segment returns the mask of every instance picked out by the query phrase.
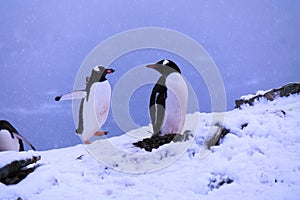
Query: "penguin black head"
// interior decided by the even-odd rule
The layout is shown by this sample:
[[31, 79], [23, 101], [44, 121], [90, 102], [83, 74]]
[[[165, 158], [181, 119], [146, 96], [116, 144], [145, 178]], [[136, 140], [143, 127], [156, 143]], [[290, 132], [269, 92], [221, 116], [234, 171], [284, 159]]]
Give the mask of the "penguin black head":
[[98, 82], [102, 82], [106, 80], [106, 75], [109, 74], [113, 73], [116, 70], [112, 69], [106, 69], [102, 66], [95, 66], [92, 71], [91, 78], [92, 81]]
[[163, 75], [167, 76], [168, 75], [173, 72], [176, 72], [181, 74], [181, 69], [180, 71], [179, 67], [175, 64], [176, 63], [170, 60], [161, 60], [156, 63], [154, 64], [147, 65], [148, 68], [152, 68], [156, 70]]
[[[18, 134], [19, 135], [18, 131], [11, 125], [11, 123], [5, 120], [0, 120], [0, 131], [2, 130], [6, 130], [11, 134], [11, 138], [13, 139], [17, 136], [14, 134]], [[19, 151], [24, 151], [24, 147], [23, 143], [21, 139], [17, 138], [19, 142]]]
[[19, 133], [17, 131], [8, 121], [4, 120], [0, 120], [0, 130], [6, 130], [10, 132], [11, 134], [12, 132]]

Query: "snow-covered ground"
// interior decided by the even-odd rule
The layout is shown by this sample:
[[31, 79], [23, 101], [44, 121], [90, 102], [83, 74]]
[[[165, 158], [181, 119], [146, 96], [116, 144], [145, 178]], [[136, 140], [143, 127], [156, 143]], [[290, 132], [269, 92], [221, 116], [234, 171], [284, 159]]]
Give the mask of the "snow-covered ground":
[[[143, 127], [119, 137], [99, 140], [88, 146], [80, 145], [68, 148], [39, 152], [28, 151], [23, 153], [11, 152], [4, 152], [0, 154], [0, 166], [7, 164], [9, 159], [25, 157], [32, 155], [41, 155], [40, 166], [24, 180], [16, 185], [7, 186], [0, 183], [0, 199], [16, 199], [20, 197], [24, 199], [142, 199], [244, 199], [299, 199], [300, 195], [300, 94], [277, 99], [271, 102], [263, 100], [252, 107], [247, 106], [224, 113], [196, 113], [188, 115], [185, 129], [191, 129], [194, 137], [187, 142], [167, 144], [150, 153], [134, 147], [132, 143], [149, 134], [150, 127]], [[223, 138], [220, 145], [212, 147], [209, 154], [203, 153], [208, 151], [203, 147], [204, 140], [216, 122], [231, 131]]]

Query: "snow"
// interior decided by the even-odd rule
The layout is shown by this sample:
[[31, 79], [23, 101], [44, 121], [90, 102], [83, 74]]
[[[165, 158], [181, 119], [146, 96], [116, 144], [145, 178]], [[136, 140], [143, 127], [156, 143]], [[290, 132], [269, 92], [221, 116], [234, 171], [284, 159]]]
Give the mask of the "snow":
[[240, 99], [244, 100], [248, 100], [254, 97], [259, 95], [263, 95], [268, 92], [272, 90], [270, 89], [271, 90], [263, 91], [265, 90], [260, 90], [255, 93], [257, 94], [250, 94], [241, 96]]
[[[8, 159], [28, 157], [32, 155], [41, 155], [40, 166], [31, 174], [18, 184], [7, 186], [0, 183], [0, 199], [16, 199], [20, 197], [24, 199], [142, 199], [246, 199], [298, 199], [300, 192], [300, 95], [292, 95], [271, 101], [256, 102], [255, 106], [247, 106], [224, 113], [200, 113], [188, 114], [184, 130], [190, 129], [194, 137], [187, 142], [171, 143], [151, 152], [147, 152], [130, 145], [144, 137], [149, 136], [150, 126], [140, 128], [118, 137], [98, 140], [90, 145], [79, 145], [72, 147], [47, 151], [18, 153], [14, 152], [4, 152], [0, 154], [0, 167], [8, 163]], [[231, 131], [222, 140], [220, 146], [215, 146], [210, 149], [204, 148], [205, 140], [217, 131], [216, 124], [223, 126]]]

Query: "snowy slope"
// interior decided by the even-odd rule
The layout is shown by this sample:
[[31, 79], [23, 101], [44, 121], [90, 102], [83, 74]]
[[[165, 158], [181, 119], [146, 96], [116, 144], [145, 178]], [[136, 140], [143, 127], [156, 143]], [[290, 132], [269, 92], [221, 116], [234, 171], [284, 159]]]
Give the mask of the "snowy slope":
[[[143, 127], [122, 136], [103, 140], [99, 140], [88, 146], [80, 145], [68, 148], [41, 152], [26, 152], [16, 157], [27, 157], [31, 155], [41, 155], [40, 167], [19, 184], [10, 186], [0, 184], [0, 199], [16, 199], [20, 197], [24, 199], [164, 199], [266, 199], [299, 199], [300, 191], [300, 95], [293, 95], [268, 102], [263, 100], [252, 107], [248, 106], [225, 113], [196, 113], [188, 115], [185, 129], [191, 129], [194, 136], [189, 142], [173, 143], [164, 146], [150, 153], [132, 146], [131, 143], [139, 140], [149, 134], [150, 127]], [[204, 154], [203, 143], [205, 138], [216, 122], [230, 130], [219, 146], [213, 147], [208, 155]], [[7, 156], [17, 156], [14, 152], [0, 153], [0, 166], [5, 165]], [[97, 161], [95, 157], [102, 162]]]

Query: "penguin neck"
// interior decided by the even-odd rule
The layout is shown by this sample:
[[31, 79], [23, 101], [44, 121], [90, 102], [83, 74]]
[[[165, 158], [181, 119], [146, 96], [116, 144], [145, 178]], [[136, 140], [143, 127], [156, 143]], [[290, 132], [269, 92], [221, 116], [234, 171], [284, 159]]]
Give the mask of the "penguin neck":
[[166, 77], [167, 76], [163, 75], [158, 79], [157, 83], [158, 85], [165, 86], [166, 84]]
[[87, 89], [85, 89], [87, 93], [86, 97], [86, 101], [90, 100], [89, 99], [89, 95], [91, 90], [92, 85], [98, 83], [104, 83], [105, 81], [109, 81], [105, 78], [105, 74], [103, 79], [101, 76], [101, 79], [98, 81], [91, 81], [87, 83], [86, 88]]
[[89, 92], [90, 89], [93, 84], [99, 82], [103, 82], [107, 80], [106, 78], [106, 74], [103, 73], [100, 78], [96, 74], [92, 74], [90, 78], [89, 76], [87, 79], [86, 87], [86, 91]]
[[103, 82], [107, 80], [106, 75], [107, 74], [103, 74], [98, 82]]

